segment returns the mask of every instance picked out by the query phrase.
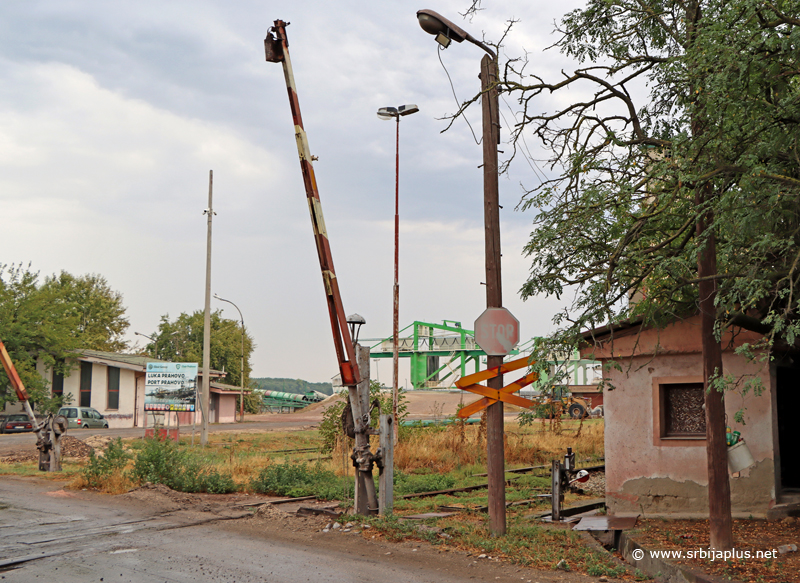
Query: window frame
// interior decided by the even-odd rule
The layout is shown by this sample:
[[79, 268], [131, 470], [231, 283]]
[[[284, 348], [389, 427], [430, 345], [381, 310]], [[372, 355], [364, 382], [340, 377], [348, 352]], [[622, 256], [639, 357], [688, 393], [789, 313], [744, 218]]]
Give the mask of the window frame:
[[663, 388], [671, 385], [704, 384], [704, 377], [699, 375], [674, 377], [652, 377], [653, 441], [654, 446], [667, 447], [674, 446], [691, 447], [695, 446], [702, 447], [706, 445], [706, 435], [691, 434], [675, 436], [666, 436], [666, 412], [664, 404], [665, 392]]
[[[119, 367], [109, 366], [107, 368], [107, 403], [106, 410], [119, 410], [119, 399], [121, 376], [121, 370]], [[116, 383], [112, 382], [113, 371], [116, 371]], [[115, 393], [116, 403], [112, 403], [112, 393]], [[112, 388], [115, 384], [116, 388]]]
[[[93, 363], [85, 361], [80, 361], [80, 374], [79, 397], [79, 407], [91, 407], [91, 395], [93, 371]], [[87, 394], [88, 404], [84, 404], [84, 395]]]

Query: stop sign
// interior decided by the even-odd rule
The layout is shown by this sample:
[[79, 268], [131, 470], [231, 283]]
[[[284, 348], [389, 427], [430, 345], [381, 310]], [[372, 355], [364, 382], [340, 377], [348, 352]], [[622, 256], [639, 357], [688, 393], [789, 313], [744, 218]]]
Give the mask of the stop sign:
[[519, 341], [519, 322], [506, 308], [487, 308], [478, 318], [475, 322], [475, 340], [487, 355], [494, 356], [502, 356], [508, 354], [516, 345]]

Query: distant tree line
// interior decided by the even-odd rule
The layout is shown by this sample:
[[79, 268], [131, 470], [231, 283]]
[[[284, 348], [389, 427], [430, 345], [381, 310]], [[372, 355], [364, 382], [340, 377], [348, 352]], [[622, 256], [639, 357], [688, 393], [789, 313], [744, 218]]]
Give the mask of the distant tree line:
[[276, 378], [263, 377], [261, 378], [252, 378], [250, 387], [261, 390], [272, 390], [290, 393], [303, 394], [309, 391], [317, 391], [329, 395], [333, 394], [332, 383], [328, 382], [313, 383], [300, 379]]

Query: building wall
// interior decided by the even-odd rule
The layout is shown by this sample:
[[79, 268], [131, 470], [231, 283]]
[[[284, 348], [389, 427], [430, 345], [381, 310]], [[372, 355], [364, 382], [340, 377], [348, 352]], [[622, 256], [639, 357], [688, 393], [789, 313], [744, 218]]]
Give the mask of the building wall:
[[[117, 409], [108, 409], [108, 365], [93, 363], [92, 368], [91, 401], [90, 406], [100, 412], [108, 421], [110, 428], [126, 428], [134, 426], [134, 407], [136, 399], [136, 371], [120, 368], [119, 405]], [[64, 393], [71, 395], [71, 405], [76, 406], [80, 404], [80, 364], [71, 370], [71, 375], [64, 377]]]
[[[610, 514], [626, 514], [665, 515], [675, 513], [708, 513], [707, 468], [705, 440], [661, 440], [657, 433], [657, 393], [654, 389], [654, 379], [685, 379], [689, 382], [702, 381], [702, 362], [700, 353], [684, 354], [674, 352], [670, 354], [656, 356], [639, 356], [621, 359], [623, 371], [607, 371], [607, 377], [616, 388], [605, 390], [605, 443], [607, 500]], [[750, 394], [743, 398], [737, 392], [726, 395], [727, 424], [741, 433], [757, 463], [731, 479], [732, 505], [735, 514], [762, 516], [775, 501], [775, 475], [773, 457], [773, 417], [771, 391], [772, 382], [768, 366], [750, 363], [729, 351], [723, 354], [723, 373], [736, 376], [751, 375], [759, 376], [767, 389], [760, 397]], [[733, 414], [741, 407], [746, 407], [745, 425], [736, 424]]]
[[214, 395], [218, 398], [215, 423], [235, 423], [236, 403], [236, 394], [224, 394], [218, 393]]

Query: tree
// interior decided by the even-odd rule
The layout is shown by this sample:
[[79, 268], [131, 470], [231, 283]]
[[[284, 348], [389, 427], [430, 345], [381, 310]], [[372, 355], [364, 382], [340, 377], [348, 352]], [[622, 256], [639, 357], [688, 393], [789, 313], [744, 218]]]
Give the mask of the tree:
[[[50, 398], [47, 382], [36, 370], [38, 358], [46, 368], [68, 375], [69, 365], [66, 359], [81, 345], [75, 331], [78, 325], [78, 315], [72, 304], [61, 301], [61, 297], [52, 290], [39, 286], [38, 273], [30, 271], [30, 266], [0, 265], [0, 338], [4, 343], [25, 387], [28, 391], [32, 403], [42, 410], [49, 410], [60, 405], [60, 401]], [[16, 402], [16, 395], [4, 371], [0, 367], [0, 408], [4, 408], [7, 402]]]
[[[576, 294], [574, 302], [555, 318], [563, 328], [544, 351], [575, 343], [582, 331], [603, 324], [635, 319], [652, 327], [699, 310], [708, 316], [704, 331], [704, 360], [709, 384], [721, 389], [721, 358], [717, 356], [721, 331], [732, 324], [764, 333], [764, 350], [794, 344], [800, 330], [797, 299], [800, 279], [800, 155], [800, 21], [798, 0], [589, 0], [585, 8], [566, 14], [557, 30], [561, 36], [554, 46], [579, 62], [579, 68], [552, 83], [528, 72], [525, 58], [507, 62], [499, 91], [516, 96], [522, 112], [510, 136], [515, 155], [525, 152], [524, 136], [532, 131], [550, 153], [549, 176], [527, 193], [520, 207], [536, 210], [535, 229], [525, 250], [532, 262], [530, 277], [521, 290], [522, 296]], [[724, 465], [724, 441], [720, 443], [722, 392], [712, 391], [706, 397], [709, 438], [709, 467]], [[553, 112], [536, 113], [537, 95], [570, 90], [582, 96]], [[711, 545], [722, 549], [731, 546], [729, 499], [727, 508], [712, 508], [712, 522], [729, 521], [711, 535]], [[709, 474], [709, 492], [728, 483], [724, 469]]]
[[[29, 394], [31, 402], [40, 410], [57, 410], [63, 398], [50, 396], [48, 382], [36, 371], [37, 361], [46, 369], [68, 376], [75, 362], [71, 358], [77, 350], [89, 348], [103, 350], [125, 348], [125, 344], [120, 338], [128, 324], [125, 318], [120, 294], [110, 289], [105, 279], [100, 275], [73, 276], [63, 270], [59, 276], [48, 277], [40, 285], [38, 272], [32, 272], [30, 266], [0, 264], [0, 335]], [[0, 408], [7, 402], [16, 402], [16, 396], [5, 374], [0, 369]]]
[[50, 292], [62, 302], [75, 306], [79, 318], [76, 331], [82, 348], [105, 351], [118, 352], [128, 348], [128, 344], [123, 337], [129, 325], [129, 321], [125, 316], [126, 309], [123, 304], [122, 294], [111, 289], [106, 279], [99, 274], [89, 274], [77, 277], [62, 270], [60, 274], [47, 277], [42, 287]]
[[[204, 314], [201, 309], [191, 314], [182, 313], [172, 322], [168, 315], [162, 316], [157, 332], [151, 335], [155, 341], [146, 345], [146, 350], [155, 357], [167, 361], [203, 363], [203, 328]], [[211, 313], [211, 342], [210, 367], [217, 370], [223, 370], [227, 373], [225, 383], [235, 386], [241, 386], [241, 366], [242, 330], [239, 320], [222, 319], [221, 310], [217, 310]], [[245, 332], [244, 347], [244, 372], [245, 386], [249, 385], [250, 365], [250, 357], [255, 347], [252, 337]]]

